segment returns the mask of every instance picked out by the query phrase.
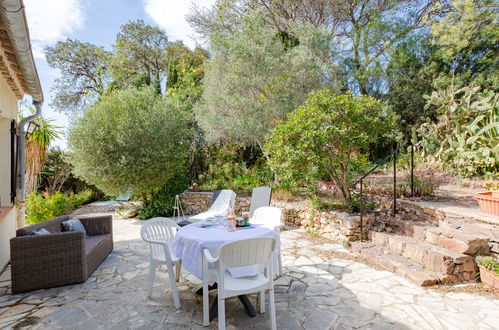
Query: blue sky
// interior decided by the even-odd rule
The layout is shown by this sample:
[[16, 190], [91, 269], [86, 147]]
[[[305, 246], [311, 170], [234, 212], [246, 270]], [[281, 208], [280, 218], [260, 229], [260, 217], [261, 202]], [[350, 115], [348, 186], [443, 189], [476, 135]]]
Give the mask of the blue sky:
[[[195, 36], [192, 30], [185, 21], [185, 17], [192, 3], [202, 7], [210, 6], [215, 0], [196, 0], [192, 1], [176, 0], [24, 0], [35, 59], [45, 98], [43, 109], [43, 117], [54, 119], [56, 125], [63, 127], [65, 133], [69, 124], [69, 120], [66, 115], [56, 111], [50, 107], [52, 96], [51, 87], [59, 75], [58, 71], [50, 68], [47, 64], [43, 52], [43, 48], [54, 44], [58, 41], [70, 38], [92, 43], [110, 49], [121, 26], [131, 20], [142, 19], [148, 24], [158, 26], [166, 30], [170, 40], [182, 40], [192, 48], [195, 44]], [[63, 148], [67, 147], [64, 136], [53, 144]]]

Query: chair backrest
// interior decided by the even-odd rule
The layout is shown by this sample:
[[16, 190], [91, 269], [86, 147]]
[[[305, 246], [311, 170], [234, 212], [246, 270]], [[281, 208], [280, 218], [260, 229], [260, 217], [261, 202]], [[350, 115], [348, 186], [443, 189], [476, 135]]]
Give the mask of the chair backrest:
[[270, 238], [260, 238], [256, 239], [241, 240], [225, 244], [220, 248], [219, 262], [223, 265], [224, 269], [235, 267], [266, 264], [270, 262], [275, 243], [274, 239]]
[[222, 190], [215, 190], [213, 193], [210, 205], [210, 207], [212, 206], [220, 194]]
[[218, 213], [226, 213], [230, 207], [234, 208], [235, 204], [236, 194], [234, 191], [226, 189], [220, 191], [217, 197], [213, 203], [210, 207], [208, 211], [210, 211]]
[[262, 223], [272, 225], [275, 227], [282, 225], [281, 221], [282, 215], [282, 210], [279, 208], [267, 206], [268, 207], [261, 207], [256, 210], [253, 217], [252, 218], [255, 222], [260, 223]]
[[[140, 231], [142, 239], [147, 242], [151, 242], [155, 241], [163, 242], [167, 243], [168, 247], [170, 248], [176, 233], [180, 228], [173, 220], [161, 217], [156, 217], [146, 221], [142, 226]], [[151, 252], [153, 256], [163, 255], [164, 251], [164, 247], [157, 244], [150, 244], [151, 248]]]
[[250, 209], [250, 217], [253, 217], [254, 214], [257, 209], [261, 207], [270, 206], [272, 189], [268, 187], [257, 187], [253, 189], [252, 194]]

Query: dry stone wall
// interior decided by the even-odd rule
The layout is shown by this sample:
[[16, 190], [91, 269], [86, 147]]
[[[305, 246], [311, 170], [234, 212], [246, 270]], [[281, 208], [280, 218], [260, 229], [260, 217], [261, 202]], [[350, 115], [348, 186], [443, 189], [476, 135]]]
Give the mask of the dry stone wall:
[[[341, 241], [343, 240], [356, 241], [360, 239], [361, 231], [362, 227], [363, 237], [366, 238], [368, 229], [372, 227], [373, 219], [373, 215], [367, 215], [363, 217], [361, 227], [361, 221], [360, 216], [336, 211], [316, 211], [311, 206], [304, 202], [291, 202], [273, 199], [271, 205], [283, 209], [283, 221], [286, 225], [304, 228], [312, 232], [325, 237]], [[194, 192], [186, 191], [180, 195], [186, 214], [191, 215], [200, 213], [206, 211], [209, 207], [212, 196], [212, 192]], [[251, 197], [237, 196], [235, 207], [236, 215], [244, 211], [249, 211], [251, 201]]]
[[184, 211], [186, 215], [193, 215], [201, 213], [209, 209], [213, 193], [211, 192], [194, 192], [184, 191], [180, 196], [181, 201]]

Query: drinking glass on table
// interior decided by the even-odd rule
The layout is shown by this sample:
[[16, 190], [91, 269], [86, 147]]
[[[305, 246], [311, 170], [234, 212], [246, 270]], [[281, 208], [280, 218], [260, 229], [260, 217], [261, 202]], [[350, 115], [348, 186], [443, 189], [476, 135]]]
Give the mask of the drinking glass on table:
[[224, 229], [224, 217], [220, 215], [219, 215], [215, 217], [216, 221], [215, 219], [215, 224], [216, 228], [223, 229]]

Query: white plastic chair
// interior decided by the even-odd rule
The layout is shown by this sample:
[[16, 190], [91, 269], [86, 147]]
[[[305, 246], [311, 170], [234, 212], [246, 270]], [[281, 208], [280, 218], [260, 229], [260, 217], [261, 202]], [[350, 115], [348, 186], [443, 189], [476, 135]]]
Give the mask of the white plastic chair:
[[[203, 320], [204, 326], [209, 326], [209, 299], [208, 284], [209, 280], [215, 278], [218, 284], [218, 319], [219, 329], [225, 330], [225, 299], [228, 298], [251, 293], [260, 292], [260, 313], [265, 313], [265, 290], [269, 290], [269, 301], [271, 316], [272, 329], [276, 330], [276, 321], [274, 295], [272, 261], [272, 254], [274, 250], [275, 242], [273, 238], [260, 238], [258, 239], [250, 239], [237, 241], [225, 244], [221, 247], [220, 252], [218, 257], [213, 257], [208, 249], [204, 249], [203, 264]], [[250, 265], [259, 265], [263, 272], [258, 272], [254, 277], [233, 278], [227, 269], [234, 267], [248, 266]], [[216, 266], [216, 270], [209, 268], [209, 263], [214, 263]]]
[[[176, 283], [179, 279], [181, 270], [181, 260], [174, 256], [171, 252], [171, 247], [175, 234], [180, 228], [175, 222], [167, 218], [157, 217], [149, 220], [144, 223], [141, 228], [141, 236], [143, 240], [149, 243], [150, 249], [150, 267], [147, 286], [147, 297], [149, 298], [152, 293], [153, 284], [158, 264], [166, 264], [173, 296], [174, 304], [178, 310], [180, 307], [180, 302]], [[173, 265], [177, 266], [174, 273]]]
[[[261, 224], [270, 226], [274, 228], [279, 231], [285, 227], [282, 223], [282, 211], [280, 208], [272, 207], [266, 206], [268, 207], [261, 207], [256, 210], [253, 217], [251, 218], [250, 222], [256, 224]], [[278, 275], [281, 276], [282, 274], [282, 258], [280, 249], [275, 253], [278, 253]]]
[[250, 207], [250, 217], [253, 217], [256, 210], [261, 207], [266, 207], [270, 206], [272, 189], [268, 187], [257, 187], [252, 190], [252, 195]]

